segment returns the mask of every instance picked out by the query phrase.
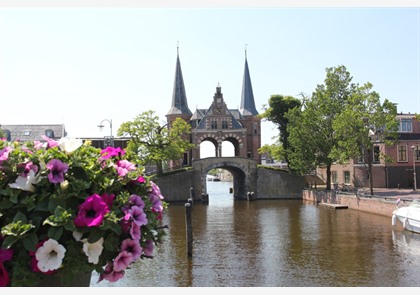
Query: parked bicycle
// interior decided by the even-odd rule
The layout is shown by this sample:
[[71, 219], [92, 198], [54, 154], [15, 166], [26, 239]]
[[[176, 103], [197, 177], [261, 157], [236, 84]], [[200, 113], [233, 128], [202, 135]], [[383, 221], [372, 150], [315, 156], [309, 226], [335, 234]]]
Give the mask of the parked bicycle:
[[349, 184], [341, 183], [343, 184], [334, 184], [333, 190], [337, 193], [355, 194], [356, 196], [361, 197], [365, 197], [369, 196], [369, 189], [367, 188], [356, 188]]

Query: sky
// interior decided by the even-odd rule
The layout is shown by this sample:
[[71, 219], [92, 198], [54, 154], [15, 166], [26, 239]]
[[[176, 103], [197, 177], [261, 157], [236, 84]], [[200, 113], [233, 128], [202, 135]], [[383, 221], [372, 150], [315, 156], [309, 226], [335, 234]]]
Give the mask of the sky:
[[[207, 5], [166, 5], [164, 0], [161, 5], [132, 5], [133, 1], [121, 1], [119, 5], [98, 5], [93, 0], [89, 6], [84, 2], [73, 1], [71, 5], [50, 5], [49, 1], [39, 1], [39, 5], [24, 5], [25, 1], [0, 2], [0, 124], [64, 124], [69, 137], [100, 137], [109, 135], [111, 130], [108, 121], [101, 132], [97, 126], [104, 120], [112, 120], [112, 130], [114, 137], [121, 123], [130, 121], [144, 111], [154, 110], [163, 123], [167, 120], [165, 116], [171, 107], [177, 52], [178, 49], [188, 103], [190, 110], [209, 108], [219, 82], [228, 108], [237, 109], [240, 105], [246, 51], [256, 107], [261, 114], [271, 95], [280, 94], [300, 98], [301, 94], [310, 95], [318, 84], [324, 84], [326, 68], [344, 65], [353, 77], [353, 82], [361, 84], [370, 82], [382, 98], [397, 103], [398, 113], [420, 113], [420, 1], [413, 1], [404, 5], [338, 6], [303, 4], [292, 6], [261, 2], [242, 1], [242, 7], [230, 1]], [[276, 127], [269, 122], [262, 122], [262, 144], [270, 144], [278, 133]]]

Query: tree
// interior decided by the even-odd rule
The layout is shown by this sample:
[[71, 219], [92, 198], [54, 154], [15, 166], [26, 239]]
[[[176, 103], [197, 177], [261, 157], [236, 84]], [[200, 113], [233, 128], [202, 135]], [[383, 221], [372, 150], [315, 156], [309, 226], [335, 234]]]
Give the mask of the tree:
[[127, 136], [131, 138], [128, 144], [127, 149], [138, 156], [144, 165], [150, 162], [156, 163], [157, 171], [158, 176], [163, 174], [163, 163], [167, 161], [180, 161], [183, 157], [184, 152], [193, 147], [189, 140], [189, 136], [191, 127], [188, 123], [178, 117], [170, 126], [166, 123], [161, 125], [159, 122], [159, 117], [155, 115], [154, 111], [150, 110], [144, 112], [139, 115], [132, 121], [126, 122], [121, 125], [117, 133], [118, 136]]
[[286, 116], [289, 121], [289, 125], [288, 129], [290, 146], [286, 150], [289, 163], [289, 168], [293, 171], [307, 173], [319, 166], [325, 166], [327, 175], [326, 184], [326, 190], [331, 190], [331, 165], [337, 160], [331, 153], [337, 144], [337, 137], [333, 128], [333, 123], [335, 119], [341, 112], [347, 103], [348, 98], [354, 91], [355, 85], [351, 83], [352, 78], [344, 65], [340, 65], [342, 66], [326, 68], [326, 77], [323, 84], [318, 85], [310, 97], [304, 97], [303, 102], [302, 109], [289, 112]]
[[2, 129], [0, 125], [0, 139], [3, 138], [5, 138], [6, 134], [5, 133]]
[[[338, 139], [337, 145], [334, 149], [333, 154], [338, 160], [339, 163], [347, 162], [349, 158], [363, 158], [363, 162], [367, 168], [369, 180], [370, 195], [373, 195], [373, 176], [372, 172], [373, 158], [373, 148], [375, 144], [384, 143], [387, 145], [394, 145], [398, 140], [398, 127], [399, 123], [396, 119], [397, 111], [395, 104], [386, 99], [381, 103], [379, 94], [371, 89], [374, 87], [368, 82], [356, 89], [349, 99], [345, 109], [338, 115], [334, 121], [333, 127]], [[386, 162], [390, 160], [384, 153], [380, 152], [380, 155]]]
[[[289, 135], [287, 130], [288, 120], [285, 114], [291, 109], [301, 106], [301, 101], [291, 96], [276, 95], [272, 95], [269, 99], [269, 107], [265, 109], [263, 113], [259, 115], [261, 119], [266, 119], [276, 124], [279, 131], [279, 140], [283, 147], [283, 151], [287, 149], [289, 145], [288, 142], [288, 137]], [[287, 155], [288, 154], [282, 153], [279, 158], [283, 158], [288, 162]]]
[[266, 144], [259, 148], [258, 152], [261, 154], [267, 154], [271, 158], [277, 161], [281, 161], [284, 160], [284, 150], [282, 144], [279, 142], [275, 143], [270, 145]]

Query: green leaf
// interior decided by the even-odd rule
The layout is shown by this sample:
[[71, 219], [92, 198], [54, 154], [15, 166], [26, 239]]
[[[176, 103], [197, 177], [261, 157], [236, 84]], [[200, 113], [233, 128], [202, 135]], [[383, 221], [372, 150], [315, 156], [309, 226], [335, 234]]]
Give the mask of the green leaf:
[[57, 241], [60, 239], [63, 233], [63, 227], [50, 227], [48, 231], [48, 237], [49, 237]]
[[37, 237], [36, 233], [33, 233], [29, 235], [23, 240], [24, 248], [28, 251], [35, 251], [36, 249], [36, 245], [38, 242], [38, 235]]

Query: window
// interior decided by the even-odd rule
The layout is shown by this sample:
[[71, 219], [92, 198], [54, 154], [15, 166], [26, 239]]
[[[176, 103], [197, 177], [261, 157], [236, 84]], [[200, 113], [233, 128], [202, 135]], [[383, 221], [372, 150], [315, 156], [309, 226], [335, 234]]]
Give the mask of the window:
[[419, 148], [419, 146], [415, 145], [414, 148], [414, 157], [415, 161], [419, 161], [420, 160], [420, 156], [419, 151], [420, 153]]
[[217, 129], [217, 121], [213, 120], [211, 122], [211, 129]]
[[398, 156], [397, 154], [398, 160], [398, 162], [407, 162], [407, 146], [397, 146], [397, 150]]
[[410, 118], [401, 118], [399, 127], [399, 131], [402, 132], [412, 132], [412, 119]]
[[374, 146], [373, 151], [373, 163], [380, 163], [380, 147], [378, 146]]
[[331, 174], [331, 181], [333, 184], [338, 183], [338, 178], [337, 171], [332, 171]]
[[228, 129], [228, 122], [225, 120], [223, 120], [222, 123], [222, 129]]
[[349, 184], [350, 182], [350, 171], [344, 171], [344, 183]]
[[54, 131], [52, 129], [48, 129], [46, 130], [45, 131], [45, 135], [50, 138], [54, 138]]
[[6, 138], [7, 141], [11, 141], [11, 131], [6, 129], [5, 131], [4, 129], [4, 131]]
[[31, 132], [29, 130], [25, 130], [23, 134], [25, 136], [29, 136]]

